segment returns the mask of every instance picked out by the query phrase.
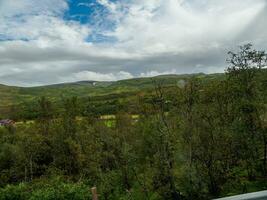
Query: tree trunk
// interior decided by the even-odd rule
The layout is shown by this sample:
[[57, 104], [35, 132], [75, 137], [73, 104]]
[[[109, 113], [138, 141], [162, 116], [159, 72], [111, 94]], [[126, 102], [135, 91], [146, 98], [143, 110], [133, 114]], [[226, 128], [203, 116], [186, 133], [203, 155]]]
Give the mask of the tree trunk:
[[263, 166], [263, 172], [265, 177], [267, 178], [267, 146], [266, 137], [264, 137], [264, 151]]
[[92, 196], [92, 200], [98, 200], [97, 188], [96, 187], [92, 187], [94, 188], [91, 188]]
[[33, 179], [33, 169], [32, 158], [32, 154], [30, 157], [30, 174], [31, 182]]
[[24, 171], [24, 181], [27, 182], [27, 166], [25, 164]]

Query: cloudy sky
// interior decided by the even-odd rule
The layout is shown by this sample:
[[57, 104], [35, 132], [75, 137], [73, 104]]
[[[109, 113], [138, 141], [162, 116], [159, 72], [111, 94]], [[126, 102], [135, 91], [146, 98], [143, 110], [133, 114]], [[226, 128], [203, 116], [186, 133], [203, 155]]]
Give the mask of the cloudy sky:
[[174, 73], [191, 73], [202, 72], [206, 73], [223, 72], [226, 65], [226, 53], [230, 50], [234, 50], [237, 46], [248, 42], [253, 43], [256, 48], [267, 49], [267, 0], [261, 0], [37, 0], [0, 0], [0, 83], [4, 84], [24, 86], [31, 86], [85, 80], [95, 80], [108, 81], [135, 77]]

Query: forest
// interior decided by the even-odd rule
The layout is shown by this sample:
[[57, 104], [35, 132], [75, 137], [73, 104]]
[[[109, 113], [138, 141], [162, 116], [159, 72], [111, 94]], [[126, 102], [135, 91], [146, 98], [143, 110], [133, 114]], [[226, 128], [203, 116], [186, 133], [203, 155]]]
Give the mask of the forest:
[[10, 112], [1, 115], [17, 121], [14, 125], [0, 126], [0, 200], [35, 200], [92, 199], [91, 188], [96, 186], [99, 200], [204, 200], [263, 190], [267, 190], [267, 55], [265, 51], [255, 50], [251, 43], [240, 47], [238, 51], [228, 53], [227, 58], [228, 65], [224, 74], [208, 78], [201, 78], [197, 76], [189, 76], [185, 79], [169, 84], [167, 79], [150, 79], [151, 87], [138, 90], [129, 89], [115, 95], [110, 93], [107, 99], [74, 95], [55, 99], [48, 95], [40, 96], [36, 99], [31, 99], [25, 104], [17, 104], [10, 108]]

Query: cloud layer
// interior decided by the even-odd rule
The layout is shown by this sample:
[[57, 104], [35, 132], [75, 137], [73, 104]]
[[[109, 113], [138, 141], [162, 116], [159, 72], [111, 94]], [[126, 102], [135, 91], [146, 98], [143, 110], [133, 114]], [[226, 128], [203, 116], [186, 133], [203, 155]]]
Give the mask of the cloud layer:
[[[152, 0], [147, 1], [139, 0], [120, 1], [98, 0], [98, 4], [105, 9], [105, 14], [100, 11], [89, 20], [95, 20], [95, 23], [82, 23], [72, 20], [66, 20], [64, 16], [71, 10], [66, 0], [0, 0], [0, 83], [15, 85], [29, 86], [81, 80], [113, 80], [170, 73], [221, 72], [225, 67], [226, 52], [243, 43], [251, 42], [258, 48], [267, 49], [267, 8], [265, 0]], [[80, 3], [77, 7], [89, 7], [93, 10], [95, 5], [90, 0]], [[107, 20], [113, 26], [102, 28], [100, 21]], [[89, 39], [93, 37], [100, 37], [104, 38], [100, 43]]]

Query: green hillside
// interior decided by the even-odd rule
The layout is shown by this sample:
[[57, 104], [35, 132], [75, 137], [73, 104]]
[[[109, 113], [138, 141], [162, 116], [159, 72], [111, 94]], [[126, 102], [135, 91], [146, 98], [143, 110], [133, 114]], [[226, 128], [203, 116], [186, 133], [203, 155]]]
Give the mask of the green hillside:
[[[20, 87], [0, 85], [0, 118], [10, 118], [20, 120], [21, 116], [19, 113], [23, 113], [23, 118], [31, 119], [37, 117], [32, 113], [35, 113], [36, 104], [40, 97], [46, 97], [51, 101], [59, 104], [64, 99], [71, 97], [78, 97], [82, 105], [88, 103], [88, 98], [90, 98], [90, 102], [95, 108], [95, 112], [102, 114], [115, 114], [118, 110], [123, 110], [135, 113], [135, 109], [134, 105], [138, 102], [138, 94], [141, 93], [145, 94], [154, 90], [154, 82], [160, 83], [167, 87], [173, 86], [177, 87], [182, 82], [186, 82], [188, 79], [195, 78], [201, 79], [203, 82], [210, 81], [214, 79], [222, 79], [226, 76], [222, 74], [212, 74], [208, 75], [201, 73], [197, 74], [171, 75], [163, 75], [154, 77], [138, 78], [110, 82], [88, 81], [83, 81], [71, 83], [66, 83], [34, 87]], [[26, 117], [24, 113], [28, 113]]]
[[7, 106], [19, 104], [25, 102], [29, 102], [37, 99], [42, 96], [46, 96], [52, 100], [58, 100], [63, 97], [78, 96], [76, 97], [99, 96], [103, 96], [113, 94], [117, 94], [133, 92], [137, 92], [141, 90], [153, 88], [153, 80], [161, 82], [165, 85], [175, 85], [181, 80], [186, 80], [193, 77], [202, 78], [208, 80], [216, 78], [222, 78], [224, 74], [214, 74], [210, 75], [200, 74], [192, 74], [190, 75], [164, 75], [151, 78], [139, 78], [124, 80], [113, 82], [82, 81], [81, 82], [58, 84], [45, 86], [35, 87], [14, 87], [10, 86], [0, 85], [0, 98], [1, 106]]

